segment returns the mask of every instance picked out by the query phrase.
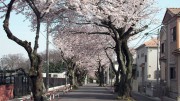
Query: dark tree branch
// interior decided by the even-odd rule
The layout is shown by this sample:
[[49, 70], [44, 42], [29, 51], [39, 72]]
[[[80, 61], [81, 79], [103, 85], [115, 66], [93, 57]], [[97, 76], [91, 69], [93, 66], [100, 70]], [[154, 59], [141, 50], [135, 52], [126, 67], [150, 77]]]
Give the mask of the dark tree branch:
[[41, 14], [38, 10], [34, 3], [34, 0], [26, 0], [26, 1], [29, 5], [33, 11], [36, 15], [37, 16], [41, 17], [40, 16], [40, 14]]
[[40, 17], [37, 17], [37, 27], [35, 39], [34, 48], [34, 53], [37, 53], [37, 50], [39, 46], [38, 45], [39, 36], [40, 28]]
[[142, 28], [134, 30], [134, 28], [130, 27], [124, 34], [122, 38], [124, 39], [128, 39], [128, 38], [137, 34], [143, 31], [148, 28], [148, 25], [143, 26]]
[[141, 28], [134, 31], [135, 32], [131, 34], [131, 36], [135, 35], [143, 31], [148, 28], [148, 25], [146, 25]]
[[92, 22], [88, 21], [90, 22], [80, 23], [74, 23], [80, 25], [81, 25], [85, 24], [83, 25], [88, 24], [90, 24], [95, 25], [101, 27], [109, 28], [109, 26], [107, 26], [107, 25], [94, 22]]
[[111, 65], [113, 70], [116, 74], [119, 73], [119, 72], [115, 70], [114, 64], [112, 60], [109, 55], [108, 56], [107, 49], [105, 47], [104, 50], [108, 59], [109, 59]]
[[8, 38], [12, 40], [21, 46], [25, 48], [25, 49], [28, 53], [29, 57], [32, 51], [31, 44], [32, 43], [25, 41], [23, 41], [18, 38], [12, 34], [11, 30], [9, 28], [9, 23], [10, 15], [12, 8], [12, 6], [15, 0], [11, 0], [9, 4], [8, 5], [8, 9], [6, 14], [5, 19], [3, 23], [4, 23], [3, 26]]
[[[115, 49], [117, 55], [117, 59], [119, 66], [118, 71], [122, 74], [120, 75], [125, 74], [126, 69], [125, 64], [123, 60], [124, 58], [122, 50], [122, 46], [121, 48], [122, 44], [122, 40], [117, 40], [116, 46]], [[121, 73], [120, 71], [121, 69]]]
[[40, 28], [41, 12], [39, 12], [39, 11], [35, 5], [33, 0], [26, 0], [26, 1], [29, 5], [35, 14], [36, 15], [37, 25], [36, 33], [34, 47], [34, 53], [37, 53], [38, 45], [39, 36]]
[[110, 35], [110, 33], [108, 32], [81, 32], [69, 31], [73, 34], [89, 34], [89, 35], [93, 34], [97, 34], [106, 35]]
[[125, 56], [126, 62], [127, 72], [131, 72], [129, 68], [132, 64], [132, 56], [130, 52], [127, 44], [127, 40], [123, 42], [122, 45], [122, 50]]

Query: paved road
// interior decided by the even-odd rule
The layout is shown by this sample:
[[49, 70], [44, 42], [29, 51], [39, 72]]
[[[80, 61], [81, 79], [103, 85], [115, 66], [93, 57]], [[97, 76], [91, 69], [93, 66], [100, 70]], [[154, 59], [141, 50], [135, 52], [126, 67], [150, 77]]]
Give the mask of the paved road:
[[[63, 95], [61, 94], [59, 98], [57, 98], [54, 100], [52, 101], [119, 101], [121, 100], [116, 100], [116, 96], [115, 95], [112, 91], [112, 89], [110, 89], [107, 87], [98, 87], [98, 85], [94, 84], [89, 84], [84, 86], [79, 88], [79, 89], [71, 91]], [[155, 98], [151, 98], [144, 95], [142, 95], [138, 93], [132, 93], [133, 98], [137, 101], [160, 101], [156, 99]]]
[[106, 89], [106, 87], [98, 87], [98, 85], [94, 84], [89, 84], [87, 85], [79, 88], [79, 89], [72, 91], [68, 92], [67, 94], [61, 95], [59, 99], [56, 99], [56, 101], [118, 101], [114, 99], [116, 98], [115, 97], [114, 95], [111, 91]]

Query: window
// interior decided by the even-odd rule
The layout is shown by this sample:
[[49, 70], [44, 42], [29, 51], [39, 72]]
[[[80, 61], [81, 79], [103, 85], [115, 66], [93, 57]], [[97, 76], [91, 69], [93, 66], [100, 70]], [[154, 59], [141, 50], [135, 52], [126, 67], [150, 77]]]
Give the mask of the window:
[[139, 71], [137, 71], [136, 74], [137, 77], [139, 77]]
[[176, 26], [172, 28], [171, 31], [171, 37], [172, 35], [171, 39], [172, 37], [172, 42], [176, 41]]
[[165, 49], [164, 51], [165, 46], [163, 42], [161, 45], [161, 53], [164, 53]]
[[144, 57], [144, 53], [143, 54], [142, 52], [141, 57]]
[[145, 55], [145, 62], [147, 62], [147, 55]]
[[170, 79], [175, 79], [176, 78], [176, 74], [175, 67], [170, 67]]

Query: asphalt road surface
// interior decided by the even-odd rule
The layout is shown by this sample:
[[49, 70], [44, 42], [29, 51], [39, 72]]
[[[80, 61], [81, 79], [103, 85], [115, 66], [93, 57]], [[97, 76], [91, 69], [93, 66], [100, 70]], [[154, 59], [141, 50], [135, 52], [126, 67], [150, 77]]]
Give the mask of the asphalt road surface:
[[[112, 89], [108, 89], [111, 87], [107, 88], [109, 87], [100, 87], [96, 84], [87, 84], [87, 85], [80, 87], [76, 90], [71, 91], [65, 94], [60, 94], [60, 96], [52, 101], [123, 101], [121, 100], [117, 100], [115, 95], [112, 91]], [[132, 93], [133, 98], [137, 101], [159, 101], [159, 100], [148, 97], [144, 95], [142, 95], [138, 93]]]
[[83, 86], [76, 90], [71, 91], [65, 94], [60, 96], [60, 97], [55, 100], [56, 101], [118, 101], [116, 100], [115, 99], [115, 95], [109, 90], [105, 87], [98, 87], [98, 85], [96, 84], [90, 84]]

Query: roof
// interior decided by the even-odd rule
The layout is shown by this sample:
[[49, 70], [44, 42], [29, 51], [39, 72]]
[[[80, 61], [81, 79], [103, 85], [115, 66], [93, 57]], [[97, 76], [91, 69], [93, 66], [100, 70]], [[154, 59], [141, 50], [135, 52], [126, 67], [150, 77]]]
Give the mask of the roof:
[[146, 47], [157, 47], [158, 40], [156, 39], [152, 39], [144, 43]]
[[136, 50], [142, 47], [157, 47], [158, 40], [154, 38], [152, 39], [148, 41], [147, 41], [141, 45], [137, 48], [136, 49]]
[[166, 12], [163, 19], [162, 23], [167, 23], [167, 21], [168, 21], [172, 18], [177, 15], [180, 15], [180, 8], [167, 8]]
[[168, 10], [173, 14], [175, 15], [180, 13], [180, 8], [167, 8], [167, 10]]

